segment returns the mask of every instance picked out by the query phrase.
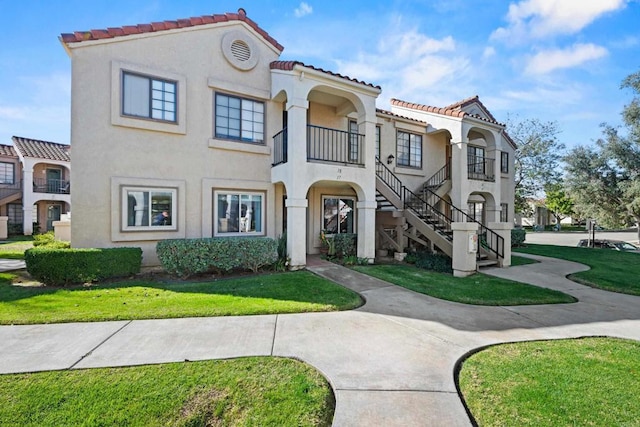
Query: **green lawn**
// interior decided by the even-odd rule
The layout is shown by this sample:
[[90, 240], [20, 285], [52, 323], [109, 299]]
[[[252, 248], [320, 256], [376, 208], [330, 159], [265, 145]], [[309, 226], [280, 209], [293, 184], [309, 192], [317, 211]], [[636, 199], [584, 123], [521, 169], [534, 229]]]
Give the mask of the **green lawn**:
[[28, 249], [33, 247], [33, 241], [32, 236], [16, 236], [18, 237], [13, 237], [6, 241], [0, 243], [0, 258], [11, 259], [24, 259], [24, 251]]
[[511, 255], [511, 265], [514, 266], [524, 265], [533, 264], [537, 263], [539, 261], [533, 260], [533, 259], [515, 255]]
[[469, 304], [502, 306], [538, 304], [565, 303], [570, 303], [578, 301], [571, 296], [554, 290], [533, 286], [499, 278], [478, 274], [463, 278], [458, 278], [448, 274], [438, 273], [420, 269], [410, 265], [388, 264], [390, 265], [356, 266], [351, 268], [355, 270], [423, 294], [446, 300]]
[[480, 426], [640, 426], [640, 342], [608, 338], [585, 338], [571, 340], [527, 342], [499, 345], [480, 351], [463, 362], [458, 378], [460, 390], [468, 407]]
[[569, 260], [588, 265], [591, 269], [587, 271], [571, 274], [570, 279], [586, 285], [610, 291], [634, 295], [640, 295], [640, 254], [615, 251], [616, 250], [544, 245], [528, 244], [527, 247], [514, 249], [515, 251]]
[[0, 375], [0, 425], [7, 426], [169, 426], [330, 426], [335, 404], [331, 388], [321, 374], [304, 363], [289, 359], [257, 358], [181, 363], [119, 368], [61, 371], [24, 374]]
[[147, 280], [130, 280], [114, 283], [64, 288], [36, 286], [18, 286], [11, 283], [14, 276], [6, 273], [0, 275], [0, 324], [21, 324], [98, 321], [111, 320], [266, 314], [345, 310], [354, 308], [362, 304], [362, 300], [358, 294], [306, 271], [267, 274], [205, 282], [160, 283]]

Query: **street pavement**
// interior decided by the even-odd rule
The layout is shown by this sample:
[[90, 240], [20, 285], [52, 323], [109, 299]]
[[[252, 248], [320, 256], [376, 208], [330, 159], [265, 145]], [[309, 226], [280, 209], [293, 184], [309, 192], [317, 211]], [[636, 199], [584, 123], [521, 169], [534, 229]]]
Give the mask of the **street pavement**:
[[0, 326], [0, 373], [32, 372], [45, 370], [74, 369], [230, 358], [256, 355], [290, 357], [305, 361], [323, 373], [333, 388], [337, 400], [333, 426], [470, 426], [472, 422], [457, 391], [454, 372], [461, 360], [476, 349], [505, 342], [599, 336], [608, 336], [640, 340], [640, 297], [612, 293], [582, 286], [565, 278], [567, 274], [586, 269], [584, 265], [538, 256], [530, 256], [543, 262], [504, 269], [494, 268], [483, 270], [488, 274], [560, 290], [578, 298], [579, 302], [571, 304], [495, 307], [476, 306], [444, 301], [420, 294], [318, 259], [310, 259], [308, 269], [359, 293], [367, 301], [360, 309], [341, 312], [232, 317], [126, 321], [18, 326]]
[[[589, 238], [589, 233], [585, 231], [573, 232], [555, 232], [551, 231], [535, 232], [527, 230], [525, 243], [554, 245], [565, 246], [576, 246], [580, 240]], [[595, 231], [595, 239], [599, 239], [620, 240], [632, 243], [638, 245], [638, 233], [635, 231]]]

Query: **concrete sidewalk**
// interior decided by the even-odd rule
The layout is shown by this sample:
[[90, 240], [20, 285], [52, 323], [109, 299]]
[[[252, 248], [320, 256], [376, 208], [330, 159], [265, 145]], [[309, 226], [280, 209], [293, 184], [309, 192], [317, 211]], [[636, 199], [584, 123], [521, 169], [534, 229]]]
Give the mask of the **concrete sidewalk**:
[[465, 305], [431, 298], [320, 260], [311, 260], [309, 270], [358, 292], [367, 300], [360, 309], [345, 312], [210, 318], [198, 318], [0, 327], [0, 373], [129, 365], [263, 355], [294, 357], [313, 365], [327, 377], [335, 391], [337, 404], [334, 420], [336, 426], [380, 426], [471, 425], [456, 389], [454, 375], [455, 364], [467, 353], [482, 346], [513, 341], [604, 335], [640, 340], [640, 297], [605, 292], [579, 285], [566, 279], [565, 274], [584, 269], [583, 265], [536, 256], [543, 263], [500, 269], [489, 269], [489, 274], [561, 290], [579, 298], [579, 303], [540, 306], [486, 307]]

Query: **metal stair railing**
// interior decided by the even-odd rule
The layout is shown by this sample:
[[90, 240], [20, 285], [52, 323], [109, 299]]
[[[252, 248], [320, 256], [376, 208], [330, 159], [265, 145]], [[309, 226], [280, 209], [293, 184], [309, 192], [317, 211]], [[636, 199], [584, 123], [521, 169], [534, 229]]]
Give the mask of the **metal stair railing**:
[[[451, 231], [451, 222], [474, 222], [478, 224], [478, 230], [482, 247], [487, 250], [494, 253], [499, 258], [504, 258], [504, 238], [446, 200], [437, 195], [434, 191], [425, 187], [424, 192], [429, 194], [427, 198], [421, 197], [404, 186], [398, 177], [376, 157], [376, 173], [379, 178], [400, 197], [404, 207], [411, 210], [438, 232], [450, 240], [450, 236], [446, 232]], [[449, 216], [434, 206], [439, 203], [443, 203], [445, 206], [445, 211], [451, 214]], [[425, 221], [425, 219], [431, 219], [431, 221]], [[433, 225], [437, 223], [437, 227]]]
[[434, 191], [441, 187], [450, 177], [451, 165], [449, 160], [447, 160], [446, 164], [440, 169], [435, 173], [424, 183], [423, 188], [426, 187]]

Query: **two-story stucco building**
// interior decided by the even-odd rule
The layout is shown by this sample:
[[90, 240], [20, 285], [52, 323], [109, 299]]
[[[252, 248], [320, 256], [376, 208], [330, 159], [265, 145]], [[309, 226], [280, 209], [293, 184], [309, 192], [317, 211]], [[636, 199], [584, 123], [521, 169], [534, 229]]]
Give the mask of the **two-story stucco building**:
[[427, 244], [455, 257], [452, 229], [479, 230], [487, 253], [504, 265], [510, 264], [509, 233], [513, 217], [513, 143], [477, 96], [441, 109], [392, 99], [391, 112], [375, 108], [381, 87], [296, 61], [280, 61], [283, 47], [240, 10], [235, 13], [63, 34], [60, 39], [72, 60], [72, 128], [73, 196], [72, 247], [141, 246], [146, 264], [156, 263], [155, 244], [160, 239], [230, 236], [279, 236], [285, 231], [292, 266], [305, 266], [307, 255], [319, 252], [319, 233], [357, 233], [357, 256], [373, 259], [377, 248], [386, 245], [400, 252], [409, 244]]

